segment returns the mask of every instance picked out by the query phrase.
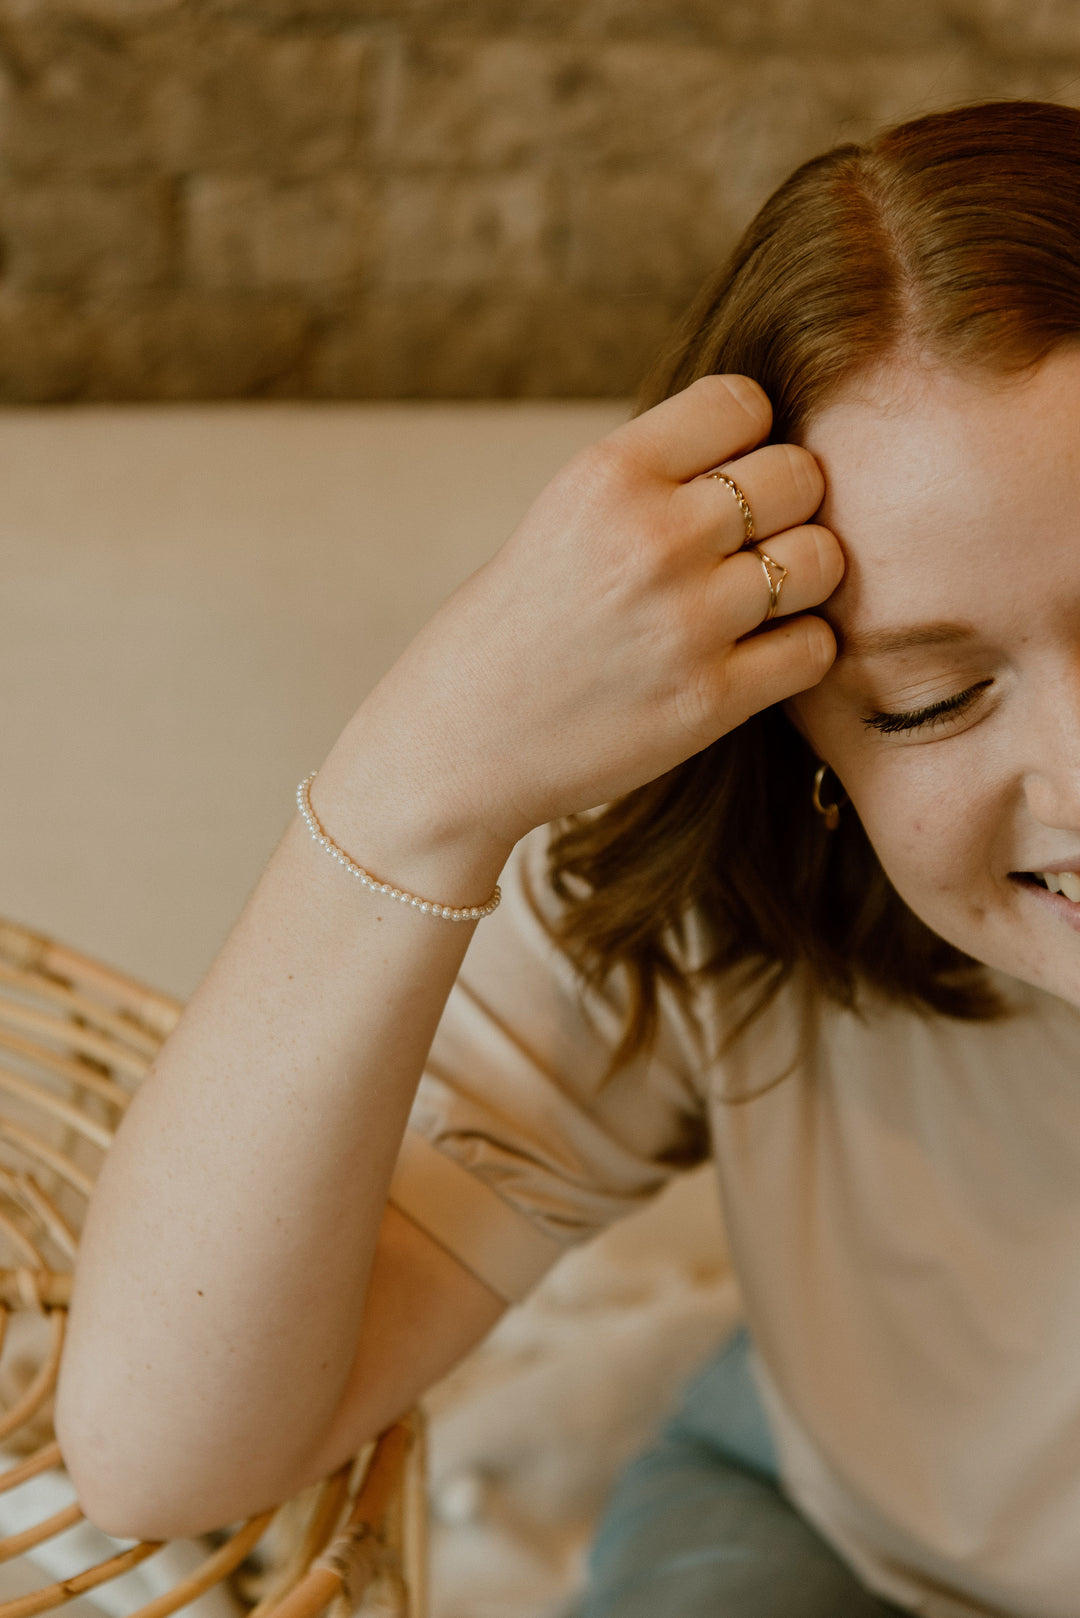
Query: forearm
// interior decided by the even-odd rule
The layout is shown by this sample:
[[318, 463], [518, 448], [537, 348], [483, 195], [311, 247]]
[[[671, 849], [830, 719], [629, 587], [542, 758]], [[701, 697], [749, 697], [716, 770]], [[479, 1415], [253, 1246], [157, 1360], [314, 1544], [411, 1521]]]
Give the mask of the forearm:
[[[214, 1520], [230, 1521], [237, 1498], [279, 1500], [332, 1421], [349, 1372], [387, 1188], [416, 1084], [475, 924], [437, 919], [365, 888], [321, 848], [296, 814], [232, 931], [138, 1091], [104, 1162], [82, 1236], [57, 1404], [57, 1434], [83, 1504], [105, 1527], [150, 1520], [196, 1498]], [[311, 803], [330, 836], [367, 869], [414, 892], [460, 906], [488, 897], [510, 850], [484, 835], [448, 831], [431, 812], [423, 823], [415, 789], [395, 797], [392, 763], [354, 720], [318, 772]]]

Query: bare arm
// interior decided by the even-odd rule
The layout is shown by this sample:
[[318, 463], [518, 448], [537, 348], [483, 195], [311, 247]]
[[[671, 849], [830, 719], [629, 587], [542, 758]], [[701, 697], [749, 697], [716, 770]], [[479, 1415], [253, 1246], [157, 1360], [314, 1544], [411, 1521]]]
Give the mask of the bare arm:
[[[412, 1098], [442, 1011], [476, 923], [438, 920], [366, 890], [322, 849], [296, 814], [227, 940], [131, 1103], [102, 1168], [84, 1226], [57, 1399], [56, 1427], [65, 1461], [90, 1519], [117, 1535], [159, 1537], [236, 1520], [291, 1495], [346, 1397], [388, 1185]], [[312, 786], [312, 806], [334, 839], [367, 866], [416, 892], [465, 906], [487, 899], [509, 852], [486, 835], [440, 837], [438, 826], [418, 824], [415, 782], [397, 798], [379, 781], [396, 775], [392, 749], [370, 740], [359, 717], [337, 743]], [[437, 1353], [428, 1381], [448, 1367]]]
[[[280, 1493], [286, 1499], [328, 1475], [357, 1454], [365, 1444], [411, 1408], [421, 1396], [487, 1335], [507, 1308], [504, 1301], [391, 1203], [385, 1209], [366, 1294], [362, 1323], [339, 1406], [329, 1430]], [[175, 1539], [196, 1536], [226, 1523], [246, 1519], [270, 1504], [263, 1477], [256, 1477], [251, 1497], [237, 1496], [224, 1512], [202, 1497], [160, 1519], [146, 1516], [138, 1509], [113, 1521], [100, 1520], [97, 1525], [119, 1538]]]

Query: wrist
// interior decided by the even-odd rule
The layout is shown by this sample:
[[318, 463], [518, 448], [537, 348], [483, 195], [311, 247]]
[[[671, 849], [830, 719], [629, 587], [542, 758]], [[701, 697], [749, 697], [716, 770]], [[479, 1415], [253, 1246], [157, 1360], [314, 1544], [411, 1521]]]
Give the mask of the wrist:
[[436, 772], [425, 769], [423, 756], [377, 734], [359, 714], [345, 729], [309, 785], [309, 800], [314, 816], [341, 851], [376, 880], [438, 904], [469, 908], [487, 903], [514, 846], [458, 810], [448, 793], [440, 788]]

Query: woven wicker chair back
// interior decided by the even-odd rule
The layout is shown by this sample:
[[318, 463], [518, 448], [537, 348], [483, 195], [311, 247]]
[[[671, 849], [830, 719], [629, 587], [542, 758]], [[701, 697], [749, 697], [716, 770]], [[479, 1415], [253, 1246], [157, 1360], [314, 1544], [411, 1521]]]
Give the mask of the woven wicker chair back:
[[23, 925], [0, 917], [0, 1618], [24, 1618], [66, 1605], [72, 1618], [155, 1618], [183, 1610], [199, 1618], [339, 1618], [367, 1612], [422, 1618], [426, 1608], [423, 1422], [418, 1410], [331, 1475], [280, 1506], [191, 1542], [115, 1541], [86, 1520], [63, 1462], [53, 1427], [53, 1406], [78, 1243], [88, 1201], [103, 1159], [130, 1099], [183, 1011], [182, 1002]]

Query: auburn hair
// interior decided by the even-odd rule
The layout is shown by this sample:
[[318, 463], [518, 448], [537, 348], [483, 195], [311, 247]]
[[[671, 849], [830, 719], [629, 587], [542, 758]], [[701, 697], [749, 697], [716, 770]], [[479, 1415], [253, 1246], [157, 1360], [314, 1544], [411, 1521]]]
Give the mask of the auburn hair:
[[[769, 442], [791, 441], [845, 383], [896, 355], [912, 353], [948, 369], [1002, 377], [1036, 365], [1057, 346], [1080, 335], [1080, 110], [1053, 103], [1017, 100], [958, 106], [889, 127], [864, 144], [843, 144], [801, 165], [762, 206], [718, 273], [705, 284], [640, 388], [635, 416], [708, 373], [743, 373], [762, 385], [774, 408]], [[1000, 1015], [1003, 1008], [980, 964], [938, 936], [909, 909], [889, 882], [857, 817], [849, 807], [831, 833], [810, 804], [817, 758], [778, 706], [763, 711], [660, 777], [603, 807], [553, 822], [546, 877], [564, 907], [546, 926], [575, 965], [581, 987], [598, 988], [618, 965], [626, 969], [628, 1019], [606, 1077], [655, 1042], [659, 986], [666, 982], [690, 1014], [699, 986], [739, 983], [750, 991], [736, 1034], [757, 1016], [798, 966], [821, 994], [854, 1008], [863, 983], [918, 1010], [974, 1020]], [[707, 958], [693, 971], [678, 963], [688, 912], [696, 911], [708, 941]]]

